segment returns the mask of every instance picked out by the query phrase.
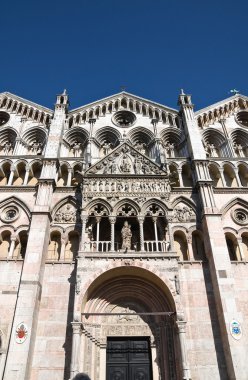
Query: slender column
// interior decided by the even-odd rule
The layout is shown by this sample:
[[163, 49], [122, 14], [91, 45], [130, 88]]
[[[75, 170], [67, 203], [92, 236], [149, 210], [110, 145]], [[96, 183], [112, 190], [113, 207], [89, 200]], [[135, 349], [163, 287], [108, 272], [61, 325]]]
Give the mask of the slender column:
[[140, 250], [141, 252], [145, 252], [144, 245], [144, 231], [143, 229], [144, 217], [140, 216], [138, 218], [139, 223], [140, 237]]
[[182, 364], [183, 374], [183, 380], [191, 380], [191, 378], [189, 366], [187, 358], [186, 340], [185, 335], [186, 337], [186, 321], [177, 321], [178, 332], [180, 345], [181, 355]]
[[239, 187], [243, 187], [242, 186], [238, 172], [238, 168], [235, 168], [234, 171], [237, 184]]
[[64, 261], [65, 259], [65, 252], [66, 244], [67, 242], [65, 238], [62, 238], [61, 241], [61, 248], [60, 257], [60, 261]]
[[188, 251], [188, 256], [190, 257], [188, 257], [190, 261], [193, 261], [194, 259], [194, 257], [192, 243], [192, 237], [191, 235], [187, 237]]
[[110, 215], [109, 220], [111, 224], [111, 246], [110, 250], [111, 252], [115, 252], [115, 245], [114, 247], [115, 241], [114, 239], [115, 235], [115, 227], [116, 217], [111, 216]]
[[158, 241], [157, 226], [157, 217], [153, 217], [154, 229], [155, 235], [156, 249], [158, 253], [159, 250]]
[[85, 244], [84, 246], [85, 241], [86, 225], [88, 218], [86, 215], [82, 215], [81, 217], [82, 221], [82, 228], [81, 243], [81, 250], [84, 251], [85, 251]]
[[178, 169], [177, 171], [178, 171], [179, 182], [179, 186], [182, 187], [183, 187], [182, 173], [182, 169]]
[[241, 260], [244, 261], [246, 260], [242, 244], [242, 238], [240, 237], [241, 238], [237, 238], [237, 243], [240, 255]]
[[68, 169], [68, 175], [67, 182], [67, 186], [71, 186], [72, 174], [72, 169]]
[[16, 236], [11, 236], [11, 242], [8, 254], [8, 258], [12, 258], [14, 253], [15, 245], [17, 239]]
[[78, 359], [80, 347], [81, 333], [82, 332], [81, 327], [81, 322], [73, 322], [71, 323], [73, 332], [72, 343], [72, 347], [71, 366], [71, 370], [70, 374], [71, 380], [78, 372], [79, 374], [79, 361]]
[[226, 183], [224, 175], [224, 170], [225, 169], [221, 168], [219, 170], [222, 182], [222, 186], [225, 187], [226, 185]]
[[9, 186], [12, 185], [13, 180], [14, 176], [14, 168], [11, 168], [11, 170], [7, 185]]
[[96, 217], [97, 226], [96, 237], [96, 243], [97, 253], [99, 250], [99, 233], [100, 227], [101, 217], [97, 216], [99, 217]]
[[23, 186], [27, 185], [29, 176], [30, 170], [31, 169], [27, 168], [25, 174], [23, 185], [25, 185]]

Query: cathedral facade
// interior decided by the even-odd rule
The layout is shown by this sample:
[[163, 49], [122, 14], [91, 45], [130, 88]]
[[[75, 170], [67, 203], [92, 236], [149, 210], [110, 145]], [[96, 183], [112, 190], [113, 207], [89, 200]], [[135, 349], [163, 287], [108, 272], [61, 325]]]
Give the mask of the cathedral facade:
[[178, 109], [173, 109], [125, 92], [70, 110], [66, 91], [56, 98], [54, 111], [6, 92], [0, 95], [0, 380], [69, 380], [82, 371], [93, 380], [198, 380], [214, 379], [247, 380], [248, 322], [248, 97], [238, 94], [196, 112], [190, 97], [182, 91], [178, 99]]

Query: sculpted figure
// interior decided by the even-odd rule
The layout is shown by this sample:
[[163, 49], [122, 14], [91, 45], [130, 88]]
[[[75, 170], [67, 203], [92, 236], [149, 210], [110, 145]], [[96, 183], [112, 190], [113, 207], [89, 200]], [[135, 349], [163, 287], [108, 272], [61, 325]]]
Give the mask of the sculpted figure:
[[5, 155], [7, 155], [11, 153], [12, 148], [12, 144], [8, 141], [7, 141], [4, 146], [4, 151]]
[[106, 141], [102, 146], [104, 155], [108, 155], [109, 152], [112, 147], [111, 143]]
[[72, 149], [74, 154], [74, 157], [80, 157], [81, 149], [81, 144], [79, 142], [75, 142], [77, 143], [74, 143], [74, 145]]
[[131, 249], [131, 242], [132, 234], [130, 226], [128, 223], [128, 221], [125, 221], [121, 231], [122, 239], [122, 249], [124, 249], [126, 251]]
[[122, 172], [126, 173], [130, 173], [131, 169], [131, 165], [127, 156], [125, 155], [123, 155], [122, 163], [120, 167], [122, 171]]
[[35, 155], [39, 155], [43, 152], [42, 151], [41, 143], [36, 140], [33, 144], [32, 146], [32, 150]]

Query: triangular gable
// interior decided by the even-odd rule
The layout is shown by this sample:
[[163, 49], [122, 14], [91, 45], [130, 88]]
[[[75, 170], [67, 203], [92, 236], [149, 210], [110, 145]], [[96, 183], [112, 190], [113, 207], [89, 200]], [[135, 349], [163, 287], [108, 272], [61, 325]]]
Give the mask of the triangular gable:
[[195, 112], [196, 117], [197, 117], [205, 113], [207, 113], [216, 109], [227, 106], [228, 105], [234, 101], [237, 100], [235, 101], [243, 100], [247, 102], [248, 101], [248, 97], [241, 94], [236, 94], [232, 96], [224, 99], [220, 101], [206, 107]]
[[178, 110], [175, 109], [161, 104], [132, 94], [124, 91], [121, 92], [102, 99], [100, 99], [91, 103], [84, 105], [70, 111], [69, 115], [80, 113], [80, 112], [88, 110], [93, 109], [106, 103], [113, 102], [113, 104], [116, 100], [120, 100], [124, 98], [132, 99], [134, 101], [141, 102], [139, 103], [144, 103], [148, 106], [155, 107], [153, 108], [161, 109], [164, 111], [176, 114], [178, 114]]
[[160, 175], [167, 176], [167, 172], [163, 170], [155, 163], [128, 143], [124, 142], [113, 150], [113, 151], [106, 156], [88, 169], [85, 174], [92, 175], [123, 175], [127, 176], [140, 175], [144, 176], [147, 175]]
[[11, 93], [7, 92], [2, 92], [4, 93], [0, 93], [0, 98], [2, 98], [2, 99], [6, 97], [9, 99], [13, 99], [11, 100], [16, 101], [19, 103], [23, 103], [22, 104], [39, 111], [42, 112], [52, 115], [53, 113], [53, 111], [52, 110], [48, 108], [33, 102], [23, 98]]

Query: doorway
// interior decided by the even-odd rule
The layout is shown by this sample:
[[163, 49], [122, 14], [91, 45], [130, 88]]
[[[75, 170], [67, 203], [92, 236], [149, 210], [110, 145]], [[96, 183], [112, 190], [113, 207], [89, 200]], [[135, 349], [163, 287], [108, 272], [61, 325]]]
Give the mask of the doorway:
[[107, 343], [107, 357], [106, 380], [152, 380], [151, 361], [151, 354], [150, 343], [149, 338], [140, 337], [135, 337], [133, 338], [108, 338]]

